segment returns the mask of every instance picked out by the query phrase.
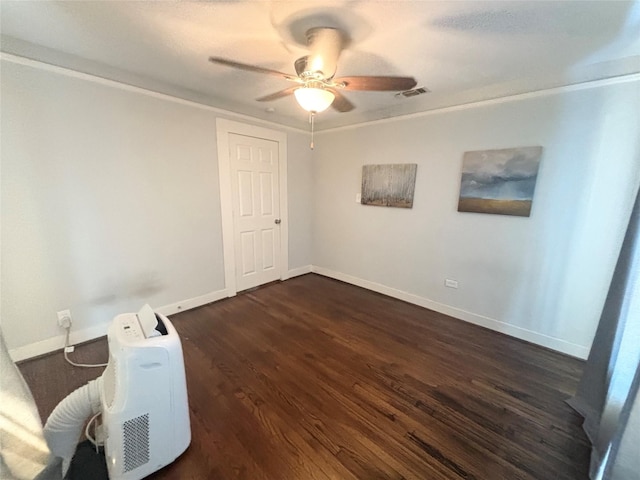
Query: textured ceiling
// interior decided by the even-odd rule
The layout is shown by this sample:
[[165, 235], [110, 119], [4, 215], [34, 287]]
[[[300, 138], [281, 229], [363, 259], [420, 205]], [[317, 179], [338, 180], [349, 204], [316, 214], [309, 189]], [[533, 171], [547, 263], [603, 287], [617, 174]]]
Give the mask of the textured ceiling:
[[340, 58], [337, 75], [394, 75], [413, 76], [432, 92], [415, 98], [397, 98], [393, 93], [347, 92], [347, 96], [356, 106], [355, 111], [340, 114], [330, 110], [317, 116], [318, 129], [367, 121], [534, 90], [633, 73], [640, 71], [640, 2], [527, 1], [509, 2], [414, 1], [292, 2], [273, 1], [184, 2], [109, 2], [105, 1], [45, 2], [1, 1], [1, 50], [7, 52], [292, 126], [307, 128], [307, 116], [290, 96], [267, 104], [256, 102], [256, 98], [289, 86], [285, 80], [208, 63], [207, 58], [213, 55], [292, 73], [294, 60], [306, 53], [302, 41], [306, 29], [315, 26], [340, 27], [351, 39]]

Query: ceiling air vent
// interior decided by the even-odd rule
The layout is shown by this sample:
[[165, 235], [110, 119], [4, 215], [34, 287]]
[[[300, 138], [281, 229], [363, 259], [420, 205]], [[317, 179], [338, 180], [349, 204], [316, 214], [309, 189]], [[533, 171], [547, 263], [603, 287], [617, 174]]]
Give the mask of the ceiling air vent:
[[403, 97], [407, 97], [407, 98], [416, 96], [430, 92], [430, 90], [425, 87], [421, 87], [413, 89], [397, 93], [395, 96], [398, 98]]

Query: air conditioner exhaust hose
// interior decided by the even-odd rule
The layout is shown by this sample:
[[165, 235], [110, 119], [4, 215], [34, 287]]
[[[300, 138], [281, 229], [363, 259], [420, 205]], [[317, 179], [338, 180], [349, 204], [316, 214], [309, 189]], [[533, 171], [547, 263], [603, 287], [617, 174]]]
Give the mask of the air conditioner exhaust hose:
[[66, 473], [79, 441], [82, 429], [89, 417], [99, 412], [101, 408], [100, 396], [102, 387], [102, 377], [98, 377], [72, 392], [59, 403], [48, 418], [44, 428], [44, 436], [53, 455], [63, 459], [63, 475]]

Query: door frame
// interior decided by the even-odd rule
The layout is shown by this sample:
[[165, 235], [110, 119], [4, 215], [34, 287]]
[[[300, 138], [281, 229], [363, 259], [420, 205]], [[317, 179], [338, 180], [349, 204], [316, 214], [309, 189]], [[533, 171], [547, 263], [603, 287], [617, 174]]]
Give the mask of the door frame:
[[237, 292], [233, 210], [231, 173], [229, 143], [229, 134], [236, 134], [270, 140], [278, 143], [279, 171], [278, 178], [279, 182], [280, 222], [280, 280], [286, 280], [288, 272], [288, 232], [287, 157], [287, 135], [283, 132], [253, 125], [238, 122], [217, 117], [216, 122], [217, 146], [221, 212], [225, 287], [228, 297], [236, 296]]

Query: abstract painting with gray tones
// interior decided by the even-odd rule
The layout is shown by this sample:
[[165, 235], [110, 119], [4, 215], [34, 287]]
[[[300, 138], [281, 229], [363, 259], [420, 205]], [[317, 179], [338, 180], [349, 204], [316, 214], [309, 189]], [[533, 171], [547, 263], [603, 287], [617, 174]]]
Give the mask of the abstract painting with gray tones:
[[386, 164], [382, 165], [363, 165], [362, 180], [361, 203], [367, 205], [386, 206], [404, 208], [412, 208], [417, 168], [417, 164]]
[[521, 216], [529, 217], [530, 213], [542, 150], [540, 146], [464, 152], [458, 211]]

